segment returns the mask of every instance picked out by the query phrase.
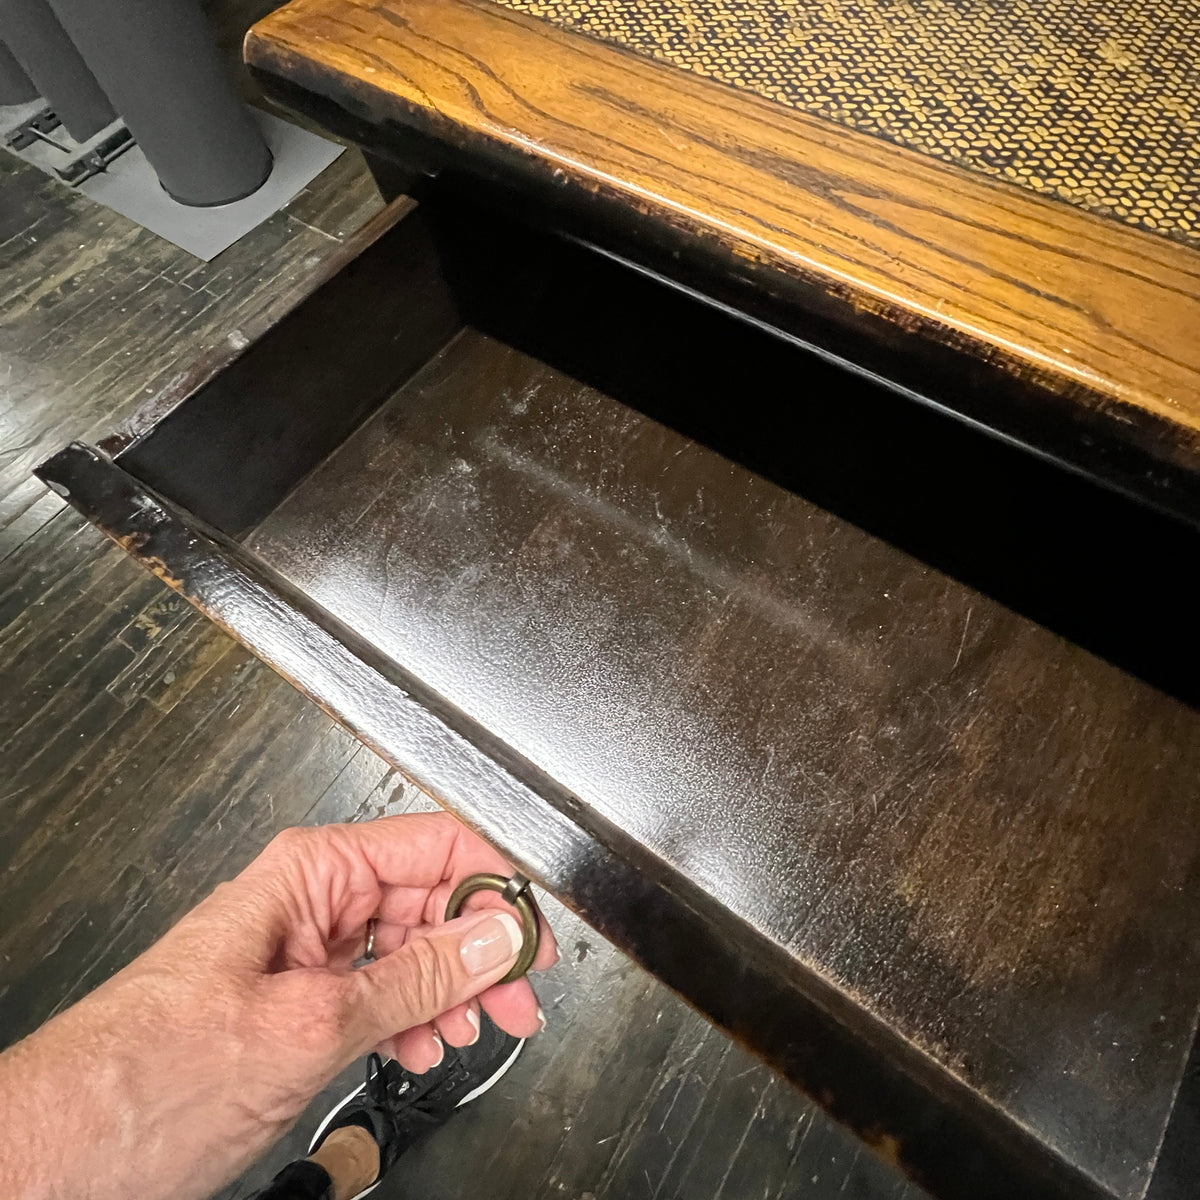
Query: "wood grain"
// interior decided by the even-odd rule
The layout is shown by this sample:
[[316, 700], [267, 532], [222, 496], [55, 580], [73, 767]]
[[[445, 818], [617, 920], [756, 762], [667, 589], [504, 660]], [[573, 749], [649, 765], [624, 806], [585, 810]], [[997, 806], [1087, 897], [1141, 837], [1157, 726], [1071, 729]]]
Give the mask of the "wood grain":
[[1200, 455], [1200, 253], [964, 172], [477, 0], [295, 0], [251, 29], [244, 47], [248, 62], [292, 103], [307, 94], [328, 123], [341, 111], [352, 135], [386, 147], [403, 126], [461, 153], [482, 172], [556, 195], [560, 205], [579, 197], [672, 246], [683, 240], [719, 256], [723, 271], [750, 275], [762, 270], [808, 289], [807, 305], [838, 304], [884, 337], [914, 337], [953, 348], [1070, 403], [1160, 456], [1196, 469]]

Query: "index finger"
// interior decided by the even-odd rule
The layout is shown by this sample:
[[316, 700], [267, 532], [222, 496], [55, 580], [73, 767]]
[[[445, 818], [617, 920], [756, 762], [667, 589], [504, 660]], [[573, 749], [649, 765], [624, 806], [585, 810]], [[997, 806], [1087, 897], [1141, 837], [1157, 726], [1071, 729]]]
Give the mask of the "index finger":
[[[363, 926], [372, 915], [403, 926], [437, 925], [443, 922], [446, 904], [453, 889], [466, 876], [480, 872], [511, 873], [512, 867], [499, 853], [447, 812], [396, 815], [362, 823], [285, 830], [242, 874], [235, 886], [260, 893], [255, 909], [260, 941], [272, 943], [302, 927], [313, 929], [322, 939]], [[553, 938], [542, 924], [550, 961], [554, 960]], [[301, 958], [317, 960], [319, 947], [307, 947]]]
[[487, 871], [509, 874], [513, 868], [499, 853], [448, 812], [394, 815], [360, 823], [325, 827], [330, 834], [338, 837], [369, 866], [380, 884], [428, 891], [441, 884], [470, 874]]

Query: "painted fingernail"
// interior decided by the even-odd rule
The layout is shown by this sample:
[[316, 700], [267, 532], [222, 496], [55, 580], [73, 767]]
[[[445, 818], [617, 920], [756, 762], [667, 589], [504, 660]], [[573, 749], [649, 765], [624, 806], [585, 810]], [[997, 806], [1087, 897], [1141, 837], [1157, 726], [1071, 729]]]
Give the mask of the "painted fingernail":
[[481, 1033], [481, 1024], [479, 1016], [473, 1009], [468, 1008], [466, 1012], [466, 1016], [468, 1023], [472, 1026], [474, 1033], [468, 1045], [474, 1045], [478, 1040]]
[[537, 1018], [539, 1025], [539, 1032], [544, 1031], [547, 1023], [545, 1014], [540, 1005], [537, 1011]]
[[445, 1046], [443, 1040], [435, 1029], [432, 1034], [436, 1057], [430, 1064], [429, 1069], [436, 1067], [443, 1061], [445, 1053]]
[[472, 929], [463, 941], [460, 952], [465, 966], [472, 975], [484, 974], [515, 959], [521, 947], [523, 939], [521, 927], [515, 918], [505, 912], [490, 917]]

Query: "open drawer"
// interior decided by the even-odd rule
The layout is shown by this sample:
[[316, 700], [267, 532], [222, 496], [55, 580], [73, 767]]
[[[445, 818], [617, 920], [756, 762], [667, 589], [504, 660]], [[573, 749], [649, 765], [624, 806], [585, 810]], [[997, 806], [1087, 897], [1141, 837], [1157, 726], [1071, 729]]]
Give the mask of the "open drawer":
[[1142, 1196], [1154, 1172], [1195, 1029], [1199, 1001], [1200, 753], [1190, 581], [1196, 533], [813, 356], [789, 340], [578, 243], [555, 240], [437, 193], [426, 207], [398, 200], [283, 308], [231, 337], [197, 372], [97, 449], [73, 444], [40, 468], [40, 476], [140, 560], [652, 971], [936, 1193], [948, 1197]]

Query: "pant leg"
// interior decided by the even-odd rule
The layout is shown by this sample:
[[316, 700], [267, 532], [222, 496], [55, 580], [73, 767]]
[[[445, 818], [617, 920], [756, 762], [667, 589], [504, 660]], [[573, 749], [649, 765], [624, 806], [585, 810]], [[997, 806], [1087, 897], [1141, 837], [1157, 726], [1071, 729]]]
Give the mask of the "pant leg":
[[333, 1200], [332, 1180], [325, 1169], [318, 1164], [307, 1160], [297, 1160], [284, 1167], [265, 1188], [255, 1193], [249, 1200]]

